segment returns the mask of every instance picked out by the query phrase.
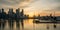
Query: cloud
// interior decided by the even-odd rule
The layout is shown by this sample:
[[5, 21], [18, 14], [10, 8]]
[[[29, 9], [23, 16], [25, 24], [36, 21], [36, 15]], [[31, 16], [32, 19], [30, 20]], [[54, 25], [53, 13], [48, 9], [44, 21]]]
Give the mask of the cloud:
[[59, 6], [46, 10], [43, 11], [60, 11], [60, 6]]
[[36, 12], [41, 11], [55, 11], [53, 10], [58, 11], [60, 11], [60, 0], [0, 0], [0, 8], [25, 8], [25, 10], [27, 10], [29, 12], [38, 11]]
[[13, 0], [0, 0], [0, 4], [5, 5], [15, 5], [21, 3], [19, 1]]
[[30, 5], [29, 7], [31, 7], [36, 8], [33, 10], [37, 9], [35, 10], [40, 10], [38, 9], [43, 10], [49, 10], [54, 9], [58, 9], [59, 6], [60, 8], [60, 0], [39, 0], [35, 2]]
[[6, 7], [6, 8], [11, 7], [17, 7], [15, 8], [20, 7], [25, 7], [33, 1], [31, 0], [0, 0], [0, 8], [3, 7], [3, 8]]

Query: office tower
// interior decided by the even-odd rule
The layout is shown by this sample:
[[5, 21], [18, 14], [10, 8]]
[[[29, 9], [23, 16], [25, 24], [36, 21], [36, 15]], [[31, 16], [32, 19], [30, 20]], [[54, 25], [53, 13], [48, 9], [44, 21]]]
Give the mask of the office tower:
[[0, 8], [0, 14], [2, 12]]
[[20, 8], [16, 9], [16, 14], [19, 14], [20, 13], [20, 9], [18, 9]]
[[3, 7], [1, 10], [2, 14], [1, 12], [1, 18], [5, 19], [6, 17], [6, 11], [5, 13]]
[[22, 8], [21, 15], [22, 17], [24, 14], [24, 12]]
[[2, 13], [0, 8], [0, 18], [1, 20]]
[[13, 8], [11, 8], [10, 10], [9, 8], [8, 14], [12, 15], [13, 13]]
[[4, 13], [4, 9], [2, 7], [2, 13]]
[[20, 8], [16, 9], [16, 17], [19, 18], [20, 18], [20, 9], [18, 9]]
[[10, 8], [8, 12], [8, 16], [9, 18], [13, 18], [14, 17], [13, 13], [14, 15], [13, 8]]

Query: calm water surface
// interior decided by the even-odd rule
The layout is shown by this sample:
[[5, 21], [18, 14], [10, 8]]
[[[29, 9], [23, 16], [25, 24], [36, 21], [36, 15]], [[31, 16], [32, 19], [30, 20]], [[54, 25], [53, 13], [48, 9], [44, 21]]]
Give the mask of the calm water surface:
[[55, 28], [53, 23], [38, 23], [40, 24], [33, 23], [33, 19], [26, 19], [24, 20], [15, 21], [15, 20], [11, 22], [7, 20], [6, 21], [5, 23], [1, 23], [0, 26], [0, 30], [60, 30], [60, 24], [55, 24], [56, 26]]

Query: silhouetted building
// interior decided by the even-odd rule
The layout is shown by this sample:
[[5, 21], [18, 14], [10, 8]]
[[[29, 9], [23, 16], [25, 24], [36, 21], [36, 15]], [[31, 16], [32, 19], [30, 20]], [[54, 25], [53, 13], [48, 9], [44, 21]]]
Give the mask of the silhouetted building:
[[22, 8], [21, 14], [21, 18], [24, 18], [24, 12]]
[[51, 12], [50, 17], [52, 17], [52, 13]]
[[25, 19], [29, 18], [29, 15], [26, 15], [25, 13], [24, 17]]
[[0, 14], [2, 12], [0, 8]]
[[16, 17], [19, 18], [20, 18], [20, 9], [18, 9], [20, 8], [16, 9]]
[[3, 7], [1, 10], [1, 18], [5, 19], [6, 17], [6, 11], [5, 13]]
[[21, 15], [22, 17], [24, 14], [24, 12], [22, 8]]
[[1, 14], [2, 16], [1, 10], [0, 8], [0, 20], [1, 18]]
[[13, 8], [10, 8], [8, 12], [8, 14], [6, 14], [6, 11], [5, 13], [3, 8], [1, 9], [0, 10], [0, 18], [5, 19], [15, 19], [20, 18], [18, 19], [23, 18], [28, 18], [30, 16], [28, 15], [24, 15], [24, 10], [22, 8], [21, 12], [19, 8], [17, 10], [16, 8], [16, 13], [13, 12]]
[[14, 16], [13, 8], [11, 8], [10, 10], [9, 8], [8, 14], [9, 18], [13, 18]]
[[4, 13], [4, 9], [2, 7], [2, 13]]
[[11, 9], [13, 8], [9, 9], [8, 14], [12, 15], [13, 13], [13, 9]]
[[20, 9], [18, 9], [20, 8], [16, 9], [16, 14], [19, 14], [20, 13]]

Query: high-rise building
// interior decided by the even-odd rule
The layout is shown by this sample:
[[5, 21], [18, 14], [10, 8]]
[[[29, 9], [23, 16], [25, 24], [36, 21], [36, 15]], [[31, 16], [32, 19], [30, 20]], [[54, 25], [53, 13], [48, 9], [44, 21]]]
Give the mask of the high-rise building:
[[20, 8], [16, 9], [16, 14], [19, 14], [20, 13], [20, 9], [18, 9]]
[[13, 12], [14, 14], [13, 9], [14, 8], [10, 8], [8, 12], [8, 16], [9, 18], [13, 18], [14, 17]]
[[19, 18], [20, 18], [20, 9], [18, 9], [20, 8], [16, 9], [16, 17]]
[[2, 12], [0, 8], [0, 14]]
[[21, 15], [22, 17], [24, 14], [24, 12], [22, 8]]
[[24, 10], [22, 9], [21, 13], [20, 11], [21, 17], [22, 18], [24, 18]]
[[2, 7], [2, 13], [4, 13], [4, 9]]
[[13, 8], [11, 8], [10, 10], [9, 8], [8, 14], [12, 15], [13, 13]]

